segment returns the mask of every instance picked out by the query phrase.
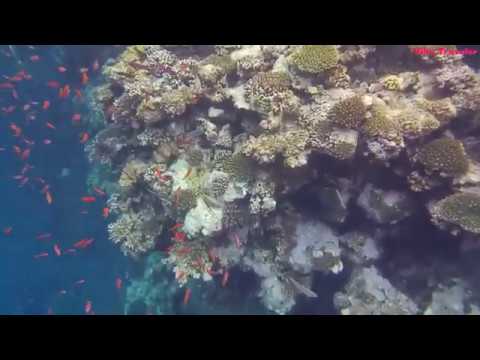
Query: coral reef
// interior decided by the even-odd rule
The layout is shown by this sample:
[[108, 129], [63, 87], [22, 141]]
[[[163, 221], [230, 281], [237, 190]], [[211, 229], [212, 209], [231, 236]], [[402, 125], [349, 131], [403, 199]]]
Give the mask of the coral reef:
[[[108, 227], [110, 239], [138, 263], [146, 259], [144, 276], [133, 281], [127, 290], [126, 312], [169, 314], [180, 311], [167, 304], [181, 290], [195, 288], [214, 303], [231, 292], [244, 302], [257, 301], [264, 311], [282, 314], [301, 312], [302, 303], [320, 313], [363, 314], [474, 313], [479, 292], [471, 280], [477, 272], [459, 265], [453, 283], [448, 281], [453, 275], [442, 272], [448, 262], [457, 264], [453, 254], [461, 253], [474, 264], [480, 254], [465, 244], [478, 242], [480, 231], [480, 162], [478, 140], [480, 101], [480, 75], [458, 55], [449, 55], [447, 51], [424, 55], [408, 45], [130, 45], [115, 59], [109, 60], [103, 68], [104, 82], [88, 89], [89, 122], [94, 135], [84, 149], [93, 166], [88, 185], [108, 190], [112, 221]], [[334, 308], [323, 308], [323, 299], [333, 300]], [[418, 264], [419, 255], [426, 257], [428, 264]]]

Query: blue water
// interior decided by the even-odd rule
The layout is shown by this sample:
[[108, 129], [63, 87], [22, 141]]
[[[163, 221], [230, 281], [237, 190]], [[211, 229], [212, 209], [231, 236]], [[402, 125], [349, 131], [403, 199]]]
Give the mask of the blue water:
[[[2, 76], [12, 76], [23, 69], [33, 78], [16, 83], [17, 99], [13, 97], [10, 89], [0, 89], [0, 107], [17, 106], [16, 110], [10, 114], [0, 111], [0, 149], [0, 187], [0, 314], [83, 314], [86, 301], [91, 300], [93, 311], [97, 314], [122, 314], [123, 310], [124, 287], [117, 289], [114, 280], [119, 276], [125, 283], [128, 272], [126, 259], [108, 239], [106, 229], [106, 220], [101, 216], [105, 198], [98, 197], [95, 204], [84, 204], [79, 199], [87, 194], [86, 181], [88, 165], [79, 137], [86, 124], [74, 125], [70, 119], [75, 112], [85, 115], [86, 106], [74, 98], [74, 89], [84, 90], [85, 86], [80, 83], [80, 67], [91, 67], [96, 59], [101, 63], [116, 50], [110, 46], [36, 46], [32, 49], [23, 44], [14, 48], [17, 58], [5, 56], [10, 49], [6, 46], [1, 46], [0, 63], [0, 82], [8, 82]], [[18, 137], [14, 137], [8, 126], [13, 122], [24, 130], [22, 135], [36, 143], [31, 146], [31, 154], [27, 161], [21, 161], [15, 154], [12, 147], [16, 144], [24, 150], [28, 146]], [[94, 238], [93, 245], [74, 254], [55, 255], [53, 245], [58, 244], [62, 250], [71, 248], [74, 243], [85, 238]], [[72, 92], [67, 99], [59, 99], [58, 90], [47, 87], [46, 83], [51, 80], [70, 85]], [[12, 178], [20, 173], [26, 162], [34, 167], [26, 174], [30, 180], [19, 189], [19, 181]], [[50, 186], [53, 202], [50, 206], [41, 192], [42, 186], [36, 177], [42, 177]], [[52, 239], [36, 240], [37, 236], [43, 233], [52, 233]], [[40, 102], [27, 111], [23, 111], [23, 106], [32, 101]], [[33, 110], [36, 118], [27, 124], [26, 115]], [[90, 69], [90, 83], [96, 81], [98, 74]], [[50, 101], [50, 108], [44, 111], [41, 104], [46, 100]], [[34, 255], [48, 251], [48, 256], [35, 259]], [[56, 131], [45, 126], [46, 120], [55, 125]], [[57, 69], [59, 65], [67, 68], [67, 72], [61, 74]], [[11, 235], [6, 236], [3, 230], [12, 227]], [[39, 55], [40, 61], [34, 61], [29, 58], [33, 55]], [[53, 144], [45, 145], [43, 139], [50, 139]], [[74, 284], [80, 280], [86, 280], [80, 284]]]

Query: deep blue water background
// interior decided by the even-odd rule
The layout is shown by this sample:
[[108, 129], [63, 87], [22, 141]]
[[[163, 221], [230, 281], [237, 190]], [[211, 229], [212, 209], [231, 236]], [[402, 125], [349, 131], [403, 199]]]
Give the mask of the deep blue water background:
[[[31, 49], [26, 46], [15, 46], [16, 52], [23, 61], [20, 65], [15, 59], [0, 54], [0, 75], [12, 76], [22, 69], [32, 75], [32, 79], [20, 82], [16, 88], [20, 99], [14, 100], [10, 90], [0, 90], [0, 107], [16, 105], [18, 110], [8, 116], [0, 111], [0, 144], [5, 150], [0, 152], [0, 242], [0, 314], [47, 314], [50, 307], [54, 314], [83, 314], [85, 301], [91, 300], [95, 314], [123, 314], [122, 298], [125, 290], [115, 288], [115, 278], [120, 277], [126, 282], [127, 262], [120, 252], [107, 238], [106, 221], [101, 215], [104, 200], [89, 205], [81, 203], [80, 198], [87, 195], [86, 180], [88, 165], [79, 137], [79, 133], [86, 130], [81, 126], [73, 126], [71, 119], [73, 112], [85, 114], [86, 106], [72, 101], [74, 88], [81, 88], [79, 68], [91, 66], [96, 58], [102, 63], [114, 49], [110, 46], [50, 46], [44, 45]], [[35, 141], [28, 163], [35, 167], [29, 172], [31, 180], [21, 189], [12, 176], [19, 174], [24, 164], [12, 152], [12, 145], [19, 144], [19, 138], [13, 137], [8, 126], [12, 121], [23, 128], [26, 137]], [[58, 243], [62, 249], [70, 248], [77, 240], [92, 237], [96, 240], [92, 246], [76, 255], [54, 256], [52, 245]], [[58, 99], [58, 89], [50, 89], [45, 85], [48, 80], [56, 80], [63, 84], [69, 83], [73, 90], [68, 100]], [[25, 113], [21, 108], [30, 101], [38, 101], [37, 118], [25, 127]], [[54, 201], [49, 207], [39, 185], [31, 179], [39, 176], [49, 182]], [[52, 239], [47, 241], [35, 240], [40, 233], [53, 233]], [[40, 110], [43, 100], [49, 100], [52, 104], [47, 111]], [[47, 258], [33, 259], [34, 255], [44, 251], [50, 252]], [[46, 120], [56, 125], [57, 130], [51, 130], [44, 126]], [[13, 230], [11, 236], [4, 236], [3, 229], [11, 226]], [[42, 59], [37, 62], [29, 61], [30, 55], [39, 55]], [[59, 176], [64, 168], [69, 169], [70, 175], [63, 177]], [[57, 71], [60, 64], [69, 70], [63, 74]], [[54, 142], [50, 145], [42, 144], [46, 137]], [[80, 286], [73, 284], [82, 278], [86, 282]], [[90, 81], [95, 81], [95, 76], [90, 69]], [[88, 209], [88, 214], [80, 214], [83, 209]], [[66, 290], [66, 294], [61, 294], [60, 290]], [[22, 150], [26, 144], [20, 143]], [[1, 46], [4, 51], [8, 46]]]

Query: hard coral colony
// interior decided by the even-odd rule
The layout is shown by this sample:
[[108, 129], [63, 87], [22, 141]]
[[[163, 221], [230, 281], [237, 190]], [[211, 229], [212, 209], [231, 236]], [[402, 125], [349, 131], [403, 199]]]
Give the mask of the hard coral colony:
[[[159, 308], [155, 301], [167, 302], [168, 270], [185, 293], [185, 306], [196, 298], [191, 288], [203, 282], [216, 283], [216, 291], [235, 291], [231, 280], [247, 271], [259, 278], [258, 288], [252, 288], [265, 308], [280, 315], [295, 312], [295, 304], [303, 296], [315, 305], [319, 294], [331, 296], [332, 309], [343, 314], [403, 314], [436, 313], [439, 289], [449, 285], [448, 278], [454, 275], [471, 294], [480, 290], [472, 280], [475, 269], [458, 267], [453, 275], [444, 269], [441, 257], [434, 256], [448, 245], [441, 240], [454, 231], [458, 248], [466, 241], [480, 242], [480, 165], [473, 152], [480, 108], [480, 77], [458, 55], [432, 58], [411, 51], [409, 46], [259, 45], [198, 46], [194, 45], [145, 45], [127, 47], [121, 55], [103, 66], [104, 83], [95, 89], [97, 107], [103, 108], [106, 126], [86, 148], [95, 167], [108, 165], [118, 182], [108, 204], [115, 218], [108, 228], [111, 240], [133, 258], [149, 257], [144, 277], [128, 288], [127, 313], [141, 300], [157, 313], [172, 313], [171, 304]], [[415, 260], [419, 243], [426, 240], [420, 234], [420, 226], [428, 227], [435, 241], [430, 272]], [[465, 295], [462, 305], [465, 314], [477, 311], [479, 304]], [[418, 291], [407, 285], [422, 280], [432, 285]], [[338, 288], [324, 287], [331, 277], [337, 278]], [[401, 243], [402, 251], [393, 252], [391, 243]], [[404, 68], [398, 66], [398, 55], [405, 59]], [[458, 257], [476, 255], [473, 250]], [[161, 281], [151, 274], [162, 273]]]

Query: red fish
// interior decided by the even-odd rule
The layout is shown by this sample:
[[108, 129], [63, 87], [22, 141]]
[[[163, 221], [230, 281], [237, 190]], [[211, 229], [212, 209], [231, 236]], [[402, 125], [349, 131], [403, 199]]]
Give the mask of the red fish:
[[97, 187], [94, 187], [93, 190], [100, 196], [106, 196], [106, 193], [101, 189]]
[[89, 136], [88, 132], [82, 132], [80, 135], [80, 143], [83, 144], [87, 142], [88, 141], [90, 136]]
[[81, 198], [81, 201], [87, 203], [92, 203], [96, 201], [96, 198], [92, 196], [85, 196]]
[[81, 115], [77, 113], [72, 116], [72, 120], [73, 122], [77, 122], [81, 120]]
[[48, 145], [52, 143], [53, 142], [49, 139], [44, 139], [43, 142], [45, 145]]
[[222, 287], [225, 287], [229, 279], [229, 274], [228, 270], [224, 270], [222, 279], [221, 283]]
[[18, 187], [20, 188], [24, 186], [29, 180], [29, 177], [25, 177], [19, 182], [19, 186]]
[[235, 242], [237, 248], [240, 249], [241, 245], [241, 241], [237, 233], [234, 232], [233, 235], [232, 235]]
[[27, 111], [30, 110], [31, 106], [31, 104], [25, 104], [23, 107], [23, 111]]
[[12, 97], [16, 100], [20, 99], [19, 98], [17, 91], [14, 89], [12, 89]]
[[11, 122], [9, 126], [13, 133], [13, 136], [17, 137], [21, 135], [22, 133], [22, 129], [15, 124]]
[[58, 72], [63, 73], [67, 71], [67, 69], [65, 67], [61, 66], [60, 66], [57, 68]]
[[212, 248], [208, 250], [208, 254], [209, 258], [212, 262], [215, 262], [217, 259], [217, 254], [216, 256], [214, 248]]
[[36, 62], [40, 60], [40, 57], [37, 55], [33, 55], [29, 57], [31, 58], [29, 59], [33, 62]]
[[46, 199], [48, 204], [51, 205], [53, 201], [53, 199], [51, 193], [48, 191], [46, 191], [45, 194]]
[[21, 171], [21, 174], [24, 175], [30, 170], [34, 168], [35, 167], [29, 164], [25, 164]]
[[94, 63], [93, 61], [92, 67], [93, 71], [97, 71], [100, 67], [98, 60], [99, 59], [95, 59]]
[[82, 85], [86, 85], [88, 83], [89, 79], [88, 74], [87, 72], [83, 72], [81, 75], [81, 83]]
[[122, 287], [122, 283], [123, 283], [121, 278], [119, 277], [118, 276], [115, 280], [115, 286], [119, 291]]
[[46, 240], [51, 238], [52, 236], [52, 234], [50, 233], [41, 233], [43, 234], [39, 234], [36, 238], [38, 240]]
[[79, 89], [75, 89], [75, 97], [79, 99], [82, 99], [82, 94], [80, 90]]
[[30, 155], [31, 151], [31, 150], [32, 149], [28, 148], [24, 150], [20, 156], [20, 159], [24, 161], [28, 159]]
[[85, 283], [86, 281], [83, 279], [81, 279], [77, 281], [73, 284], [76, 285], [81, 285]]
[[51, 129], [56, 130], [56, 128], [52, 123], [48, 122], [46, 122], [46, 126]]
[[188, 287], [185, 291], [183, 299], [183, 304], [186, 305], [187, 305], [190, 299], [191, 295], [191, 289], [189, 288]]
[[88, 239], [83, 239], [77, 242], [72, 246], [75, 248], [80, 249], [84, 249], [91, 245], [94, 241], [93, 237]]
[[51, 88], [60, 88], [61, 84], [57, 81], [53, 80], [47, 82], [47, 86]]
[[84, 306], [84, 310], [86, 314], [91, 314], [92, 312], [92, 302], [89, 300], [87, 300]]
[[7, 236], [11, 235], [13, 229], [12, 227], [8, 227], [3, 229], [3, 233], [6, 237]]
[[70, 87], [68, 84], [61, 88], [59, 92], [59, 97], [63, 99], [68, 97], [70, 93]]
[[35, 260], [36, 259], [44, 257], [48, 257], [49, 256], [48, 252], [44, 252], [34, 255]]
[[61, 250], [58, 244], [55, 244], [53, 248], [56, 255], [57, 256], [61, 256]]
[[14, 110], [15, 112], [16, 106], [11, 105], [11, 106], [6, 107], [2, 107], [2, 111], [7, 114], [12, 113]]
[[174, 231], [179, 228], [184, 226], [182, 225], [184, 224], [178, 223], [174, 225], [170, 230], [170, 231]]
[[108, 218], [110, 211], [111, 210], [107, 207], [104, 207], [102, 211], [102, 215], [105, 219]]
[[175, 231], [174, 236], [175, 241], [180, 242], [184, 242], [186, 237], [186, 234], [182, 232], [176, 232]]
[[23, 141], [28, 145], [32, 146], [36, 143], [32, 140], [30, 140], [24, 137], [23, 136], [22, 141]]
[[13, 151], [14, 151], [16, 155], [20, 157], [22, 152], [21, 148], [19, 146], [15, 145], [13, 147]]
[[42, 108], [43, 110], [47, 110], [50, 106], [50, 102], [47, 100], [46, 99], [43, 103]]
[[3, 82], [5, 83], [0, 83], [0, 89], [13, 89], [15, 85], [9, 82]]

